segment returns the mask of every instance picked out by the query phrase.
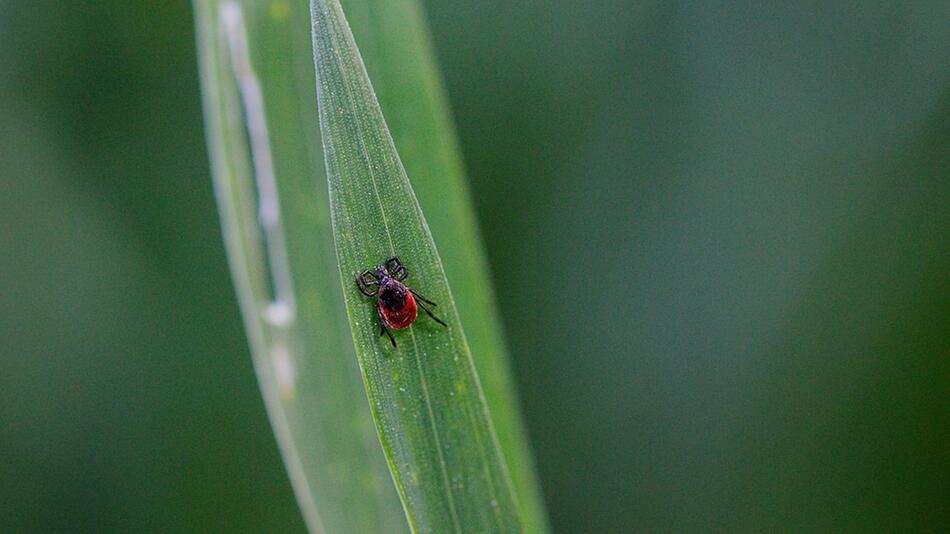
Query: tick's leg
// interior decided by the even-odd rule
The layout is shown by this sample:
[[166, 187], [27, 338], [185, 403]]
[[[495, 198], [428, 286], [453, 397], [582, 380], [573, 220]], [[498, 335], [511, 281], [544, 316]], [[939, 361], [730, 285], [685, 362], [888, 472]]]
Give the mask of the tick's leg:
[[447, 324], [443, 321], [437, 317], [421, 302], [420, 301], [419, 305], [431, 318], [440, 324], [447, 328]]
[[380, 321], [381, 328], [380, 335], [381, 336], [385, 333], [389, 338], [394, 348], [396, 347], [396, 343], [393, 336], [387, 327], [385, 322], [382, 316], [377, 309], [377, 313]]
[[387, 270], [392, 274], [396, 272], [402, 265], [400, 259], [396, 256], [388, 257], [384, 263]]
[[366, 269], [359, 274], [358, 277], [364, 285], [371, 285], [379, 283], [379, 274], [375, 271], [371, 269]]
[[390, 276], [400, 281], [405, 280], [409, 274], [407, 269], [401, 262], [398, 257], [394, 256], [389, 258], [385, 261], [385, 267]]
[[387, 329], [385, 325], [381, 325], [381, 329], [380, 336], [381, 336], [385, 333], [389, 338], [394, 348], [395, 346], [396, 348], [396, 343], [393, 336], [389, 330]]
[[402, 281], [407, 278], [409, 274], [408, 269], [404, 266], [400, 265], [399, 267], [393, 275], [397, 280]]
[[354, 278], [361, 293], [368, 297], [372, 297], [376, 295], [379, 289], [379, 282], [374, 272], [370, 270], [365, 270]]
[[368, 297], [372, 297], [376, 295], [378, 291], [378, 284], [375, 283], [370, 285], [364, 284], [360, 278], [354, 278], [361, 293]]
[[408, 288], [410, 292], [414, 295], [420, 300], [433, 306], [437, 306], [438, 305], [434, 302], [426, 298], [413, 289], [412, 288]]

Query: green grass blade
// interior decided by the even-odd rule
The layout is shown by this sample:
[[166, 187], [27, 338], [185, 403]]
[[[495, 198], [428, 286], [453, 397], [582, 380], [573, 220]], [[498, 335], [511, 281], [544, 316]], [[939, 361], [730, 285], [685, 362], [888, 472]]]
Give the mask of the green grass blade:
[[[396, 151], [339, 3], [334, 0], [312, 0], [313, 40], [321, 130], [323, 136], [334, 235], [344, 294], [358, 357], [379, 435], [412, 528], [427, 532], [517, 532], [522, 526], [512, 481], [504, 461], [462, 327], [435, 244]], [[398, 348], [393, 349], [385, 338], [380, 339], [374, 304], [358, 292], [351, 278], [357, 272], [391, 255], [400, 255], [412, 273], [408, 282], [439, 304], [437, 311], [450, 326], [447, 330], [423, 315], [415, 325], [397, 333]]]
[[343, 306], [331, 233], [322, 156], [316, 115], [311, 43], [306, 4], [287, 2], [198, 1], [194, 2], [209, 148], [214, 172], [214, 182], [231, 269], [266, 406], [306, 523], [312, 532], [397, 532], [408, 528], [373, 426]]
[[525, 532], [539, 532], [548, 530], [546, 517], [527, 437], [521, 419], [486, 259], [483, 251], [449, 108], [430, 41], [430, 33], [418, 0], [340, 0], [343, 6], [399, 154], [430, 227], [447, 275], [452, 282], [452, 291], [504, 454], [507, 460], [521, 506]]

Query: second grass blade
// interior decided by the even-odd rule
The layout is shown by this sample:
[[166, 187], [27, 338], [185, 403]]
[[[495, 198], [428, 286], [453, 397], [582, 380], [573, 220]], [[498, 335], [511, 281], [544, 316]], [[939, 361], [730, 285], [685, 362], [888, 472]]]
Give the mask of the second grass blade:
[[307, 5], [288, 3], [277, 6], [252, 0], [196, 0], [194, 4], [209, 147], [213, 164], [215, 189], [232, 273], [263, 397], [304, 518], [311, 532], [404, 532], [407, 525], [371, 420], [345, 314], [334, 255], [326, 189], [313, 187], [314, 176], [324, 179], [316, 115], [311, 111], [315, 97]]
[[[334, 235], [347, 309], [367, 392], [383, 447], [412, 529], [428, 532], [520, 531], [521, 523], [510, 477], [498, 443], [441, 262], [427, 226], [392, 141], [339, 3], [335, 0], [311, 0], [318, 101], [327, 168]], [[440, 305], [437, 312], [449, 325], [447, 329], [423, 316], [413, 326], [397, 334], [398, 348], [393, 349], [385, 338], [380, 339], [374, 304], [357, 291], [351, 276], [391, 255], [399, 255], [412, 273], [407, 282]]]

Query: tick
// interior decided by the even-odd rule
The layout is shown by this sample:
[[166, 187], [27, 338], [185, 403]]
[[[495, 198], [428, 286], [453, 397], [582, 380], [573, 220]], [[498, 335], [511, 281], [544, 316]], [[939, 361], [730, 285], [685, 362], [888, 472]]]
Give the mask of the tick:
[[396, 256], [388, 258], [382, 265], [377, 265], [375, 269], [367, 269], [353, 277], [361, 293], [368, 297], [377, 297], [376, 308], [381, 326], [380, 335], [387, 334], [394, 348], [396, 343], [390, 329], [404, 329], [413, 323], [417, 316], [417, 307], [421, 307], [431, 318], [446, 328], [447, 324], [437, 317], [427, 308], [426, 303], [434, 307], [438, 304], [425, 298], [412, 288], [402, 282], [408, 277], [409, 271]]

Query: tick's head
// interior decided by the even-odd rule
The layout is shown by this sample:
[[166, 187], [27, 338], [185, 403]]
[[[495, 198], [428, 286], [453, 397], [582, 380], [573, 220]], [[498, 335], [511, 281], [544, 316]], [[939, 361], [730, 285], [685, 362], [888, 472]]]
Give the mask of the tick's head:
[[384, 265], [377, 265], [375, 268], [375, 276], [379, 283], [380, 288], [385, 287], [389, 281], [393, 278], [389, 272]]
[[406, 303], [408, 293], [404, 285], [390, 278], [388, 282], [381, 286], [379, 294], [379, 300], [384, 307], [393, 310], [401, 309]]

